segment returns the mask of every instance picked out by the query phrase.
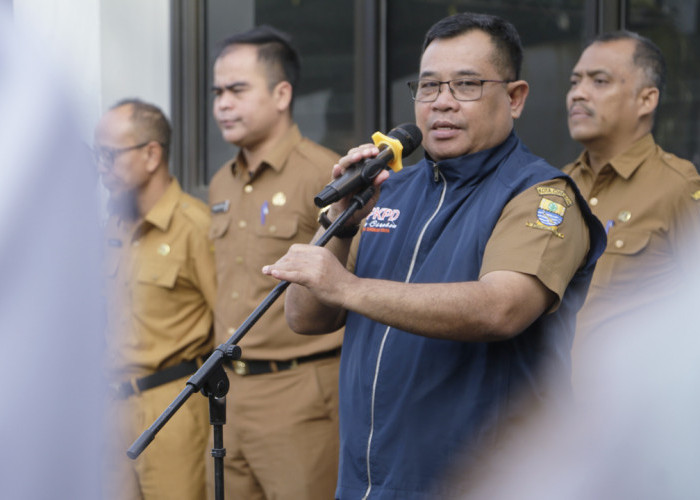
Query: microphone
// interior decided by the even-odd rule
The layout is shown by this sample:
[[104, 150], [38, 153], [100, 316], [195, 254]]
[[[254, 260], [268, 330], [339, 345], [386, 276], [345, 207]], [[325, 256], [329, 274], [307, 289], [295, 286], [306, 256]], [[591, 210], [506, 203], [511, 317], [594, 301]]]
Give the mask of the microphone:
[[333, 203], [365, 186], [370, 185], [373, 179], [384, 169], [391, 168], [395, 171], [402, 170], [401, 158], [410, 155], [420, 144], [422, 140], [422, 134], [417, 126], [411, 123], [406, 123], [395, 127], [386, 136], [377, 131], [372, 137], [376, 145], [381, 149], [377, 156], [352, 165], [340, 176], [327, 185], [320, 193], [315, 196], [314, 201], [317, 207], [322, 208]]

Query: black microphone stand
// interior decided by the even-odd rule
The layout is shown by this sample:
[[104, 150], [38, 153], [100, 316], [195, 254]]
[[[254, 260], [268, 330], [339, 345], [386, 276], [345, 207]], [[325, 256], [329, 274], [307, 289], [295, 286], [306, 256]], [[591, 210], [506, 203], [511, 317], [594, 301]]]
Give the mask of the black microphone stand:
[[[132, 444], [127, 451], [127, 456], [132, 459], [136, 459], [152, 441], [157, 433], [194, 392], [200, 391], [209, 398], [210, 423], [213, 427], [213, 442], [212, 455], [214, 459], [215, 489], [215, 500], [224, 500], [223, 459], [226, 453], [223, 443], [223, 426], [226, 420], [225, 397], [229, 388], [229, 381], [222, 365], [223, 359], [234, 360], [241, 358], [241, 349], [237, 344], [289, 285], [289, 281], [280, 281], [227, 341], [217, 347], [198, 370], [188, 380], [185, 387], [173, 401], [151, 425]], [[361, 208], [369, 201], [374, 193], [374, 186], [367, 186], [352, 198], [351, 203], [328, 228], [314, 244], [318, 246], [325, 246], [339, 229]]]

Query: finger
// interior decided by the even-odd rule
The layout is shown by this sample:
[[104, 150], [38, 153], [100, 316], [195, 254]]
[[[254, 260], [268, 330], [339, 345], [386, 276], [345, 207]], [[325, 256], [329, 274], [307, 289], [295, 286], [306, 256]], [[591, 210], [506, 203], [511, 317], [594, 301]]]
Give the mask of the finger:
[[374, 186], [378, 186], [380, 185], [389, 178], [390, 174], [391, 173], [387, 170], [383, 170], [374, 178], [373, 183]]
[[379, 149], [373, 144], [363, 144], [363, 145], [350, 149], [347, 154], [338, 161], [334, 166], [333, 171], [334, 177], [341, 175], [348, 167], [365, 159], [373, 157], [379, 154]]

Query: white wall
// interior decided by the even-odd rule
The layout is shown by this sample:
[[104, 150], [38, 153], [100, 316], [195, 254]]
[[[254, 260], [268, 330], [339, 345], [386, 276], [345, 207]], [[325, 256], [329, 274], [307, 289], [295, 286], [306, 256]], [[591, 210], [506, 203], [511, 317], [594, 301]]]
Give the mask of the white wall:
[[[38, 48], [54, 64], [57, 78], [63, 78], [76, 101], [81, 121], [81, 134], [87, 138], [92, 136], [92, 128], [96, 122], [100, 112], [101, 73], [99, 65], [100, 44], [99, 5], [99, 0], [73, 0], [69, 2], [58, 0], [14, 0], [13, 7], [15, 23], [26, 36], [35, 41]], [[56, 85], [60, 82], [46, 82], [46, 85]]]
[[170, 118], [170, 9], [169, 0], [100, 0], [100, 34], [102, 87], [102, 111], [118, 100], [127, 97], [138, 97], [159, 106]]
[[101, 113], [116, 101], [125, 97], [138, 97], [157, 104], [170, 117], [170, 0], [13, 0], [15, 23], [34, 39], [61, 71], [77, 99], [82, 123], [81, 133], [90, 144], [93, 130]]

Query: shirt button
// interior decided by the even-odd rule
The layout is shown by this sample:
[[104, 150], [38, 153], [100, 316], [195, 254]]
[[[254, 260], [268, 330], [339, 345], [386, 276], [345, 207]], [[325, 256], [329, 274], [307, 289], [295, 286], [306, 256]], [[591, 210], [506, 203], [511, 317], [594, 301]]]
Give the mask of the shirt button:
[[239, 293], [237, 291], [233, 291], [231, 295], [232, 299], [236, 300], [237, 299], [239, 298]]
[[624, 242], [625, 241], [617, 239], [614, 244], [617, 249], [622, 248], [624, 246]]
[[238, 224], [239, 228], [243, 229], [246, 228], [247, 224], [245, 220], [240, 220]]
[[598, 203], [598, 199], [595, 197], [594, 197], [589, 200], [589, 204], [592, 206], [596, 206]]
[[269, 228], [269, 232], [271, 233], [275, 233], [276, 231], [276, 227], [275, 225], [271, 225]]
[[235, 259], [235, 261], [237, 264], [241, 264], [243, 261], [243, 257], [239, 256], [238, 255]]
[[232, 327], [228, 328], [228, 334], [231, 335], [235, 333], [236, 331], [236, 329]]
[[248, 184], [244, 186], [244, 192], [246, 193], [250, 193], [254, 190], [253, 189], [252, 185]]

